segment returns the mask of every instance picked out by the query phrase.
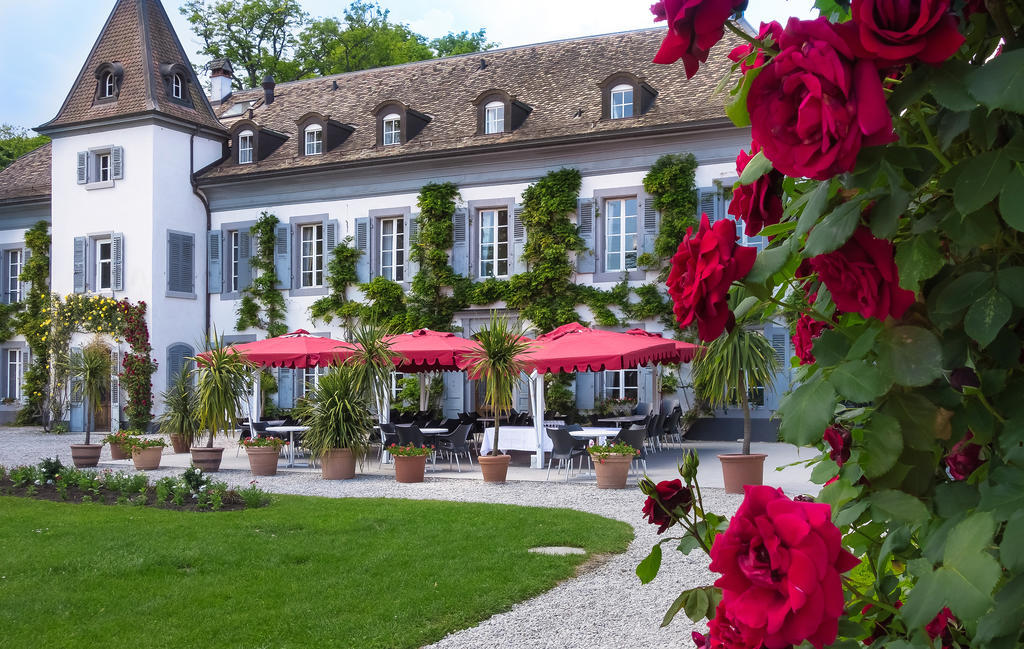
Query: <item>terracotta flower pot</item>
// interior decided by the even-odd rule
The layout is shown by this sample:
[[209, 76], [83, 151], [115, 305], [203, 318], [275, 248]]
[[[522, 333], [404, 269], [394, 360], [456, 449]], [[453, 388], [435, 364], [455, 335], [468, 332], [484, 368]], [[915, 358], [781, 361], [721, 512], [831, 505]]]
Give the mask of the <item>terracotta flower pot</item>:
[[128, 459], [131, 455], [129, 450], [118, 444], [112, 443], [110, 444], [111, 460], [121, 460]]
[[393, 456], [394, 462], [396, 482], [403, 483], [415, 483], [424, 481], [425, 466], [427, 456], [422, 455], [420, 456]]
[[132, 458], [136, 470], [154, 470], [159, 468], [163, 447], [151, 447], [147, 448], [138, 448], [133, 450]]
[[325, 455], [321, 458], [321, 467], [323, 479], [330, 480], [341, 480], [350, 479], [355, 477], [355, 456], [350, 449], [332, 449]]
[[189, 452], [189, 446], [183, 435], [177, 434], [171, 434], [169, 437], [175, 454], [181, 454]]
[[478, 458], [481, 468], [484, 482], [503, 483], [506, 481], [508, 467], [510, 462], [511, 456], [507, 455], [498, 455], [494, 456], [488, 455], [482, 455]]
[[625, 489], [631, 463], [634, 456], [615, 453], [602, 458], [593, 457], [593, 465], [596, 473], [597, 487], [601, 489]]
[[252, 474], [256, 476], [271, 476], [276, 475], [278, 468], [279, 455], [280, 453], [279, 449], [274, 447], [247, 447], [246, 450]]
[[203, 447], [192, 447], [190, 450], [193, 465], [205, 472], [218, 472], [220, 467], [224, 447], [215, 447], [211, 448]]
[[102, 448], [102, 444], [71, 444], [71, 453], [73, 462], [76, 468], [81, 468], [96, 467], [100, 458]]
[[717, 456], [721, 463], [722, 467], [725, 489], [727, 493], [738, 494], [744, 493], [743, 486], [748, 485], [763, 485], [763, 466], [767, 454], [752, 454], [748, 455], [738, 454], [721, 454]]

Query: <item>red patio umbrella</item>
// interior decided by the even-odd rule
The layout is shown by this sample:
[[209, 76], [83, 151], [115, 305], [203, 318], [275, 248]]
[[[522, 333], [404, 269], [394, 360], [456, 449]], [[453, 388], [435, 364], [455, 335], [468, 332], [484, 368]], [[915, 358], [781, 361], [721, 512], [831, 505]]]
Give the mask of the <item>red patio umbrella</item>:
[[699, 352], [704, 349], [702, 346], [671, 339], [666, 339], [661, 334], [645, 331], [647, 330], [637, 328], [626, 331], [626, 334], [645, 337], [660, 340], [667, 340], [674, 343], [679, 357], [674, 361], [668, 362], [688, 363], [692, 361]]
[[437, 371], [458, 371], [457, 356], [462, 352], [476, 349], [478, 345], [475, 341], [460, 337], [453, 333], [435, 331], [428, 329], [419, 329], [414, 331], [385, 338], [395, 356], [396, 371], [410, 373]]
[[233, 345], [234, 350], [258, 365], [266, 367], [303, 368], [307, 367], [337, 365], [354, 353], [354, 345], [326, 337], [310, 335], [306, 330], [300, 329], [285, 335], [247, 343]]
[[632, 369], [651, 362], [677, 362], [679, 355], [674, 341], [658, 337], [646, 337], [623, 333], [591, 329], [574, 322], [557, 328], [536, 338], [529, 354], [525, 359], [529, 371], [536, 369], [537, 373]]

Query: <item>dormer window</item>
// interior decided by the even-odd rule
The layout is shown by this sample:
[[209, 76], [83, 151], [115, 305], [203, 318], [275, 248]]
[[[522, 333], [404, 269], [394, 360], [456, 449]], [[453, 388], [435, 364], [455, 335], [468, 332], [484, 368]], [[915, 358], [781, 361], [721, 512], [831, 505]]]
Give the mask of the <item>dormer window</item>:
[[183, 89], [184, 81], [181, 74], [174, 74], [172, 81], [172, 96], [177, 99], [182, 99], [183, 95]]
[[99, 65], [95, 71], [95, 76], [97, 83], [94, 99], [95, 103], [105, 103], [117, 101], [123, 79], [124, 72], [123, 67], [120, 63], [113, 63], [107, 62]]
[[626, 84], [619, 84], [611, 89], [611, 102], [610, 119], [620, 119], [633, 116], [634, 102], [634, 90], [633, 86]]
[[395, 113], [391, 113], [383, 117], [383, 123], [382, 142], [384, 146], [396, 145], [401, 144], [401, 118], [399, 114]]
[[305, 130], [305, 155], [319, 155], [323, 153], [323, 128], [317, 124], [308, 126]]
[[115, 96], [115, 81], [112, 73], [107, 73], [103, 75], [101, 97], [106, 98]]
[[485, 134], [493, 134], [505, 132], [505, 106], [504, 102], [498, 101], [492, 101], [485, 105]]
[[249, 164], [253, 162], [253, 131], [247, 130], [240, 133], [238, 137], [238, 164]]
[[181, 105], [192, 106], [192, 95], [189, 89], [192, 77], [187, 68], [182, 63], [162, 63], [159, 67], [164, 89], [165, 96], [170, 100]]

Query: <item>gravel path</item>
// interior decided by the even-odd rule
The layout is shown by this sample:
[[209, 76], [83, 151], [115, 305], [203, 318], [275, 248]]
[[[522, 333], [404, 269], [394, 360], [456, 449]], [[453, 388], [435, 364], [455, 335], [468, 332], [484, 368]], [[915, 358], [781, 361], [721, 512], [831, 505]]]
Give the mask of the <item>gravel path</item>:
[[[633, 526], [636, 535], [626, 552], [587, 572], [468, 629], [453, 633], [430, 647], [441, 649], [554, 647], [600, 649], [619, 649], [625, 647], [674, 648], [691, 646], [690, 633], [695, 628], [681, 612], [666, 630], [659, 627], [663, 614], [680, 591], [690, 587], [710, 584], [714, 576], [707, 570], [708, 558], [700, 551], [684, 557], [667, 542], [661, 575], [648, 585], [641, 585], [633, 571], [659, 537], [641, 516], [642, 496], [635, 488], [618, 491], [596, 489], [595, 485], [552, 482], [509, 482], [501, 486], [466, 480], [427, 478], [423, 484], [399, 484], [389, 477], [363, 476], [344, 482], [326, 482], [311, 473], [283, 472], [276, 476], [259, 478], [260, 487], [271, 492], [332, 497], [377, 497], [499, 503], [576, 509], [627, 522]], [[69, 459], [68, 444], [81, 437], [44, 435], [34, 429], [0, 428], [0, 464], [10, 467], [57, 455]], [[720, 514], [732, 514], [742, 499], [717, 489], [705, 489], [705, 507]], [[246, 470], [222, 471], [218, 477], [232, 485], [247, 486], [253, 477]], [[106, 447], [100, 466], [124, 470], [126, 462], [111, 462]], [[179, 468], [149, 472], [154, 478], [181, 473]]]

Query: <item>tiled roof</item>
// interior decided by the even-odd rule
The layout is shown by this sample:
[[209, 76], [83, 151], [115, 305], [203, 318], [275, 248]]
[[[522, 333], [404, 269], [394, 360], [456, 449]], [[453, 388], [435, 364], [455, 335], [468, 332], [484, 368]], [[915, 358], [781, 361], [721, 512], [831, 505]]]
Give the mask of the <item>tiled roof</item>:
[[[192, 123], [219, 130], [220, 126], [159, 0], [118, 0], [65, 101], [54, 119], [39, 128], [45, 131], [51, 128], [154, 111]], [[167, 64], [181, 64], [192, 81], [186, 85], [191, 95], [192, 107], [174, 103], [166, 94], [159, 66]], [[119, 63], [124, 69], [123, 80], [117, 101], [94, 104], [97, 85], [95, 71], [104, 63]]]
[[[731, 35], [713, 49], [707, 64], [695, 78], [687, 80], [681, 65], [656, 65], [651, 62], [666, 31], [661, 27], [484, 52], [278, 84], [272, 104], [264, 106], [262, 88], [236, 92], [216, 110], [221, 115], [237, 102], [255, 101], [252, 120], [261, 125], [288, 135], [290, 139], [267, 158], [254, 164], [237, 165], [232, 158], [202, 174], [204, 179], [243, 176], [268, 171], [313, 168], [324, 165], [365, 162], [422, 153], [428, 154], [494, 148], [500, 145], [572, 139], [616, 132], [625, 134], [723, 119], [727, 93], [714, 94], [714, 89], [731, 64], [725, 55], [739, 40]], [[630, 72], [659, 92], [652, 108], [645, 115], [621, 120], [601, 120], [601, 83], [614, 73]], [[503, 90], [534, 109], [522, 126], [509, 134], [477, 135], [477, 113], [473, 101], [490, 89]], [[401, 146], [376, 147], [374, 108], [387, 100], [396, 100], [433, 118], [417, 136]], [[353, 134], [334, 150], [317, 156], [298, 156], [296, 120], [312, 110], [356, 128]], [[238, 117], [222, 120], [228, 128]]]
[[49, 198], [51, 190], [51, 146], [49, 142], [42, 146], [21, 156], [8, 166], [0, 171], [0, 203], [33, 198]]

